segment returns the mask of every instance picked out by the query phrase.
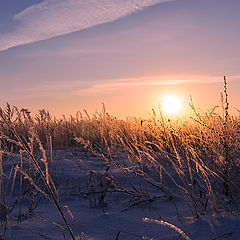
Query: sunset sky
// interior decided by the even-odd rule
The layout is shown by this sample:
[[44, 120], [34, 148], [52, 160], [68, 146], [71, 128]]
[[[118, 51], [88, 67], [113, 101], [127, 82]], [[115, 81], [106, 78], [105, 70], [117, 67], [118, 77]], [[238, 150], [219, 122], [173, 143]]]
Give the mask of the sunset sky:
[[6, 101], [21, 108], [27, 108], [34, 112], [43, 108], [58, 116], [62, 114], [74, 114], [78, 110], [86, 109], [93, 113], [96, 109], [101, 110], [101, 103], [104, 102], [108, 111], [117, 117], [136, 116], [144, 116], [159, 104], [166, 95], [176, 95], [182, 99], [184, 107], [187, 108], [191, 94], [196, 105], [204, 110], [220, 104], [220, 93], [223, 89], [223, 75], [227, 75], [228, 81], [230, 105], [234, 113], [234, 108], [240, 108], [240, 0], [0, 0], [0, 103], [3, 107]]

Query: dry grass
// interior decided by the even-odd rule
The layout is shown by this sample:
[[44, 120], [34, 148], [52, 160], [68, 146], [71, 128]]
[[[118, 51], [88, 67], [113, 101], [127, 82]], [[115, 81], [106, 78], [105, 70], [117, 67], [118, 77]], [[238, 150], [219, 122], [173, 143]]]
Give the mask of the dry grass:
[[[239, 198], [240, 145], [240, 116], [230, 116], [227, 89], [227, 83], [224, 77], [224, 92], [222, 96], [222, 103], [223, 111], [222, 115], [216, 114], [216, 107], [205, 113], [197, 110], [193, 104], [190, 105], [195, 113], [195, 118], [184, 121], [170, 121], [163, 116], [161, 112], [153, 111], [151, 119], [143, 119], [132, 118], [125, 120], [119, 120], [107, 113], [104, 106], [102, 112], [97, 113], [90, 117], [86, 112], [82, 115], [79, 111], [74, 117], [57, 119], [52, 117], [47, 111], [41, 110], [33, 119], [27, 109], [19, 110], [15, 107], [11, 108], [9, 104], [0, 114], [1, 119], [0, 124], [1, 154], [13, 154], [27, 160], [30, 171], [26, 172], [22, 165], [13, 167], [27, 179], [34, 188], [53, 201], [65, 223], [68, 230], [74, 240], [74, 235], [66, 219], [59, 201], [56, 189], [52, 179], [53, 169], [52, 150], [62, 148], [77, 147], [84, 151], [88, 150], [105, 158], [110, 164], [126, 172], [130, 172], [138, 178], [141, 194], [147, 199], [151, 199], [148, 189], [149, 184], [155, 186], [159, 192], [163, 192], [171, 198], [177, 193], [181, 194], [191, 203], [190, 208], [195, 217], [208, 214], [219, 214], [223, 211], [232, 211], [237, 209], [237, 202]], [[6, 189], [9, 181], [3, 181], [4, 175], [1, 168], [1, 204], [6, 205]], [[23, 192], [22, 185], [22, 177], [21, 179], [19, 200], [21, 202]], [[119, 156], [127, 153], [128, 157], [119, 162]], [[132, 190], [127, 191], [133, 195], [135, 186], [131, 186]], [[12, 180], [14, 185], [16, 172]], [[11, 203], [9, 199], [8, 210]], [[42, 181], [38, 180], [40, 175]]]

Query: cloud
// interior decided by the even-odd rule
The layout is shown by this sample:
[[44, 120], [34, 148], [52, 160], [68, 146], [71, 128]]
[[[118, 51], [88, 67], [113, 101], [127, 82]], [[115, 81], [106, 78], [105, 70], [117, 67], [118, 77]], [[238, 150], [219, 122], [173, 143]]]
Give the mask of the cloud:
[[70, 33], [91, 27], [97, 25], [113, 21], [150, 6], [164, 2], [171, 1], [173, 0], [44, 0], [43, 2], [31, 6], [14, 16], [14, 21], [16, 24], [15, 30], [0, 35], [0, 51], [2, 51], [15, 46], [22, 45], [42, 40], [49, 39], [53, 37]]
[[[131, 78], [117, 79], [113, 79], [109, 80], [89, 82], [90, 81], [70, 81], [54, 83], [44, 82], [37, 82], [30, 86], [24, 88], [17, 88], [13, 89], [13, 96], [18, 95], [24, 96], [26, 98], [53, 96], [75, 96], [88, 97], [108, 95], [120, 94], [127, 91], [125, 89], [137, 91], [144, 86], [144, 89], [167, 85], [200, 84], [223, 83], [223, 77], [219, 76], [198, 75], [174, 76], [175, 75], [169, 76], [159, 75], [161, 76], [150, 76]], [[228, 82], [233, 81], [239, 81], [240, 75], [227, 76]]]
[[[222, 78], [218, 76], [208, 76], [204, 75], [196, 76], [171, 76], [148, 76], [136, 78], [121, 79], [117, 79], [109, 81], [103, 81], [99, 83], [96, 83], [90, 86], [85, 88], [81, 88], [73, 93], [75, 94], [85, 96], [93, 96], [99, 94], [114, 94], [120, 90], [128, 89], [131, 87], [145, 87], [150, 87], [167, 85], [184, 84], [199, 84], [218, 83], [223, 82]], [[240, 76], [236, 75], [237, 76], [228, 76], [228, 80], [232, 81], [240, 79]]]

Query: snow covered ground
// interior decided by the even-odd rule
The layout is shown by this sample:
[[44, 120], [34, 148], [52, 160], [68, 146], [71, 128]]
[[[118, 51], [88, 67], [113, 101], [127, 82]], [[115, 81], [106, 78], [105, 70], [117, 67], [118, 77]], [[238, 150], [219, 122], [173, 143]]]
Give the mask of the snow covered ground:
[[[54, 158], [55, 168], [54, 175], [59, 191], [62, 206], [67, 206], [70, 210], [74, 217], [73, 221], [67, 210], [64, 211], [77, 239], [77, 231], [83, 232], [87, 239], [92, 240], [108, 240], [119, 239], [126, 240], [141, 239], [178, 240], [185, 238], [170, 227], [159, 224], [146, 222], [142, 219], [147, 218], [165, 221], [181, 229], [190, 239], [201, 240], [240, 239], [240, 217], [238, 213], [224, 213], [220, 216], [210, 216], [194, 219], [187, 203], [177, 192], [172, 199], [154, 187], [147, 186], [147, 190], [150, 196], [151, 201], [141, 198], [131, 198], [129, 193], [124, 192], [124, 189], [134, 189], [131, 184], [137, 188], [144, 187], [135, 176], [124, 172], [113, 166], [109, 166], [103, 159], [90, 153], [85, 153], [73, 148], [66, 150], [59, 150], [54, 153]], [[9, 239], [11, 234], [13, 239], [71, 239], [55, 206], [47, 199], [43, 197], [38, 193], [35, 197], [36, 202], [41, 198], [40, 202], [35, 209], [32, 216], [27, 213], [28, 205], [27, 201], [22, 202], [22, 211], [21, 224], [18, 224], [19, 208], [18, 202], [9, 215], [9, 225], [6, 234], [1, 239]], [[13, 160], [4, 156], [4, 168], [9, 170], [12, 163], [16, 164], [18, 160]], [[19, 196], [19, 190], [18, 177], [14, 189], [13, 200]], [[1, 230], [4, 231], [4, 221], [3, 221]], [[78, 231], [74, 220], [78, 223]], [[119, 159], [124, 158], [123, 154]]]

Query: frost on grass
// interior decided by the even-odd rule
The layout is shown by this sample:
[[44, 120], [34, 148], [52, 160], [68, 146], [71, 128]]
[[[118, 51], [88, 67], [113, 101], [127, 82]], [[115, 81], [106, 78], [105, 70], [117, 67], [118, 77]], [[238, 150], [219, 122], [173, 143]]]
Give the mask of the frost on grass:
[[[80, 113], [69, 118], [55, 119], [48, 112], [42, 109], [33, 119], [27, 109], [18, 109], [9, 105], [0, 111], [1, 169], [0, 200], [0, 213], [2, 234], [5, 238], [32, 239], [37, 236], [48, 239], [163, 239], [172, 239], [182, 237], [186, 239], [214, 239], [231, 236], [236, 239], [240, 238], [238, 209], [239, 199], [240, 120], [239, 116], [230, 116], [228, 112], [227, 86], [225, 81], [224, 93], [222, 97], [223, 114], [218, 114], [215, 108], [205, 113], [200, 112], [191, 104], [196, 116], [188, 121], [169, 121], [162, 114], [154, 111], [150, 119], [141, 119], [133, 118], [125, 120], [118, 119], [108, 113], [105, 108], [92, 116]], [[159, 224], [166, 227], [159, 229]]]

